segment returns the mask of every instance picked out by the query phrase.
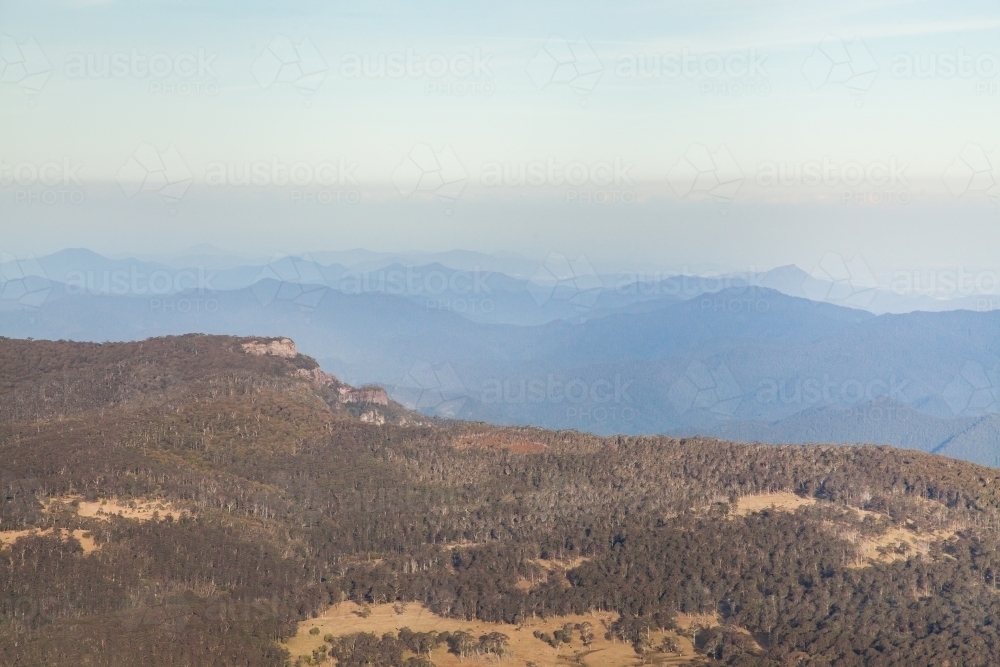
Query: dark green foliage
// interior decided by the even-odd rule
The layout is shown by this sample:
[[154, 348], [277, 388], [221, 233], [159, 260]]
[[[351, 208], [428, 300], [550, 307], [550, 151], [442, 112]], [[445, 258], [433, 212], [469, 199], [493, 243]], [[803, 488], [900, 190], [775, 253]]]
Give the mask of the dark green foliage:
[[[416, 601], [447, 617], [511, 622], [600, 609], [622, 614], [609, 628], [567, 625], [536, 637], [556, 647], [605, 632], [644, 655], [673, 650], [649, 639], [656, 628], [672, 628], [677, 613], [716, 613], [724, 625], [691, 634], [706, 659], [730, 665], [777, 665], [796, 654], [816, 665], [1000, 664], [998, 572], [1000, 568], [1000, 475], [990, 469], [919, 453], [874, 447], [769, 447], [700, 439], [612, 438], [456, 423], [433, 426], [377, 426], [360, 422], [338, 406], [332, 391], [296, 374], [312, 361], [243, 354], [239, 339], [192, 336], [117, 345], [0, 341], [0, 529], [61, 528], [90, 530], [101, 550], [86, 556], [76, 541], [51, 535], [25, 537], [0, 551], [0, 665], [281, 665], [287, 661], [278, 641], [294, 633], [296, 623], [345, 598], [366, 604]], [[340, 665], [422, 665], [440, 644], [459, 656], [504, 656], [508, 639], [501, 634], [415, 633], [405, 628], [396, 635], [325, 638]], [[837, 534], [878, 535], [890, 526], [923, 535], [949, 524], [963, 527], [952, 539], [895, 563], [858, 568], [856, 547]], [[70, 506], [43, 512], [43, 501], [69, 496], [164, 499], [185, 510], [175, 521], [143, 522], [79, 518]], [[787, 489], [827, 502], [792, 513], [766, 511], [740, 518], [729, 511], [731, 498]], [[531, 442], [538, 453], [516, 453], [499, 447], [457, 448], [453, 444], [472, 433]], [[567, 572], [545, 576], [533, 559], [589, 559]], [[884, 518], [859, 519], [848, 507], [878, 511]], [[532, 577], [545, 580], [526, 591], [517, 581]]]

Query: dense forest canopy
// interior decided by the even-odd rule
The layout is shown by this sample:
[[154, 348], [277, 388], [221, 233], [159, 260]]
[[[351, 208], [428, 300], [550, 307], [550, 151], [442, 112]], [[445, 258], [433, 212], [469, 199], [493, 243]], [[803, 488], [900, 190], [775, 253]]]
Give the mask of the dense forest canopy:
[[[378, 391], [353, 392], [301, 354], [267, 352], [273, 340], [193, 335], [117, 344], [0, 340], [0, 665], [283, 665], [293, 659], [282, 646], [300, 622], [345, 599], [364, 604], [419, 602], [441, 616], [516, 624], [530, 618], [611, 610], [620, 616], [608, 635], [635, 645], [635, 661], [649, 660], [648, 629], [672, 627], [678, 614], [713, 614], [719, 623], [694, 635], [701, 663], [738, 665], [1000, 665], [1000, 594], [995, 576], [1000, 566], [1000, 475], [992, 469], [916, 452], [881, 447], [769, 446], [697, 438], [611, 437], [431, 420], [380, 399]], [[465, 646], [463, 636], [402, 637], [331, 638], [327, 659], [347, 664], [423, 664], [416, 640]], [[803, 500], [798, 509], [741, 511], [741, 499], [780, 491]], [[487, 635], [472, 642], [494, 660], [504, 653], [501, 638]], [[573, 562], [559, 578], [541, 570], [539, 561]]]

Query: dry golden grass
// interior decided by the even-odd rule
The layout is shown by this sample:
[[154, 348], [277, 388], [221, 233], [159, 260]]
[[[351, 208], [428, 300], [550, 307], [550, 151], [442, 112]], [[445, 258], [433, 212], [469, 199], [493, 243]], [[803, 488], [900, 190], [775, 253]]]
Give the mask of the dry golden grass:
[[475, 433], [462, 435], [454, 440], [452, 444], [457, 450], [476, 449], [487, 449], [494, 448], [505, 449], [514, 453], [525, 454], [542, 452], [547, 448], [545, 444], [524, 438], [516, 434], [510, 434], [503, 432], [490, 432], [488, 433]]
[[555, 577], [559, 579], [567, 587], [571, 586], [566, 576], [566, 572], [573, 569], [590, 560], [590, 557], [578, 557], [569, 559], [532, 559], [528, 561], [545, 571], [541, 576], [535, 575], [530, 578], [522, 578], [514, 585], [521, 590], [527, 591]]
[[811, 505], [817, 502], [814, 498], [805, 498], [790, 492], [776, 492], [778, 493], [759, 494], [744, 496], [739, 499], [734, 513], [739, 516], [744, 516], [752, 513], [770, 509], [772, 510], [794, 512], [798, 507]]
[[[877, 563], [889, 563], [927, 554], [932, 544], [946, 540], [954, 536], [955, 530], [938, 530], [927, 532], [916, 532], [903, 527], [891, 527], [878, 536], [863, 536], [855, 530], [844, 530], [836, 524], [829, 523], [830, 528], [857, 546], [857, 562], [851, 567], [867, 567]], [[767, 509], [794, 512], [798, 507], [814, 505], [820, 502], [813, 498], [804, 498], [790, 492], [751, 495], [740, 498], [734, 514], [740, 516]], [[876, 512], [854, 508], [844, 508], [850, 510], [860, 519], [868, 518], [889, 520], [889, 516]], [[939, 508], [934, 502], [925, 501], [925, 512], [932, 513]]]
[[[93, 502], [87, 501], [78, 496], [66, 496], [49, 500], [45, 505], [45, 511], [50, 511], [56, 506], [65, 509], [75, 510], [76, 514], [81, 517], [108, 520], [113, 516], [140, 521], [162, 520], [169, 516], [176, 518], [181, 515], [181, 511], [168, 503], [156, 500], [122, 501], [115, 499], [110, 499]], [[0, 531], [0, 548], [12, 544], [19, 538], [31, 535], [49, 535], [53, 533], [53, 529], [32, 528], [18, 531]], [[67, 530], [57, 529], [57, 533], [65, 538], [71, 533], [80, 542], [85, 554], [92, 553], [100, 548], [86, 530]]]
[[[82, 530], [67, 530], [55, 529], [55, 533], [64, 539], [68, 539], [70, 534], [79, 541], [85, 554], [90, 554], [99, 549], [89, 532]], [[54, 529], [48, 529], [43, 530], [35, 528], [31, 529], [16, 531], [4, 531], [0, 532], [0, 548], [13, 544], [18, 538], [34, 535], [53, 535]]]
[[677, 614], [675, 620], [678, 629], [685, 632], [694, 626], [705, 628], [712, 628], [720, 625], [720, 619], [718, 613], [704, 614]]
[[530, 562], [549, 572], [558, 571], [556, 570], [569, 571], [592, 559], [589, 557], [576, 557], [568, 559], [531, 559]]
[[879, 536], [871, 537], [860, 537], [854, 540], [858, 547], [858, 562], [852, 567], [864, 567], [879, 563], [889, 563], [900, 560], [907, 560], [918, 555], [926, 555], [930, 550], [931, 544], [944, 541], [954, 536], [955, 532], [950, 530], [940, 530], [918, 533], [902, 527], [892, 527]]
[[[370, 606], [371, 613], [365, 619], [358, 613], [362, 609], [353, 602], [345, 602], [330, 608], [319, 617], [300, 623], [297, 634], [283, 645], [294, 659], [324, 645], [323, 637], [328, 634], [339, 636], [357, 632], [367, 632], [379, 635], [406, 627], [418, 632], [465, 631], [477, 636], [499, 631], [509, 637], [509, 652], [502, 662], [519, 667], [531, 662], [541, 667], [580, 665], [587, 667], [617, 667], [639, 665], [639, 660], [631, 645], [604, 639], [605, 624], [610, 625], [617, 617], [615, 613], [605, 612], [540, 619], [531, 619], [520, 626], [478, 621], [464, 621], [438, 616], [420, 604], [408, 603], [399, 614], [392, 604]], [[574, 633], [573, 641], [556, 649], [533, 636], [535, 630], [551, 633], [567, 623], [575, 624], [589, 621], [594, 629], [595, 639], [589, 648], [582, 646], [578, 633]], [[658, 653], [653, 655], [652, 664], [677, 665], [692, 659], [694, 654], [690, 639], [674, 633], [655, 632], [650, 636], [656, 646], [667, 633], [674, 637], [682, 650], [681, 656]], [[461, 660], [441, 645], [432, 652], [431, 660], [438, 667], [458, 667], [471, 664], [496, 662], [495, 658], [467, 658]], [[308, 634], [313, 627], [320, 629], [317, 635]]]
[[76, 513], [81, 517], [107, 519], [114, 516], [141, 521], [151, 521], [156, 516], [160, 519], [164, 519], [168, 516], [178, 518], [181, 513], [179, 509], [161, 500], [145, 499], [126, 501], [114, 498], [91, 502], [76, 496], [66, 496], [51, 500], [46, 505], [46, 509], [50, 509], [55, 502], [70, 508], [76, 508]]

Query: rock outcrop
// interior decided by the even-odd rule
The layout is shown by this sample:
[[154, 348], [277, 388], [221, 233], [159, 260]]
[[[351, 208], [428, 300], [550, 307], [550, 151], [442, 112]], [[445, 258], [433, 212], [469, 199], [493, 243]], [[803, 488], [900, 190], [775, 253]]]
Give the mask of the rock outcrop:
[[265, 341], [251, 341], [242, 344], [242, 348], [246, 353], [258, 356], [276, 356], [286, 358], [295, 358], [298, 354], [295, 344], [291, 339], [284, 338]]
[[341, 387], [340, 392], [341, 402], [346, 403], [366, 403], [377, 404], [387, 406], [389, 402], [386, 391], [382, 387], [371, 385], [358, 388], [348, 387]]

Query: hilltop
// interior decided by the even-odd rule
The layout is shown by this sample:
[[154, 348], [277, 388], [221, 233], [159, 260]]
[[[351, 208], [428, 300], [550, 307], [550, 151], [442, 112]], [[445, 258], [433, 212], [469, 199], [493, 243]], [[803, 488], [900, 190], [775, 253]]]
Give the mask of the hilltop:
[[[775, 446], [696, 438], [596, 436], [583, 433], [432, 419], [398, 406], [376, 387], [355, 388], [322, 371], [287, 338], [188, 335], [109, 344], [0, 339], [0, 665], [278, 665], [336, 659], [342, 664], [437, 664], [510, 658], [513, 664], [623, 664], [692, 662], [738, 665], [990, 665], [1000, 661], [995, 573], [1000, 566], [1000, 475], [993, 469], [921, 452], [869, 446]], [[404, 632], [391, 621], [416, 611], [437, 619]], [[320, 622], [348, 614], [371, 623]]]

